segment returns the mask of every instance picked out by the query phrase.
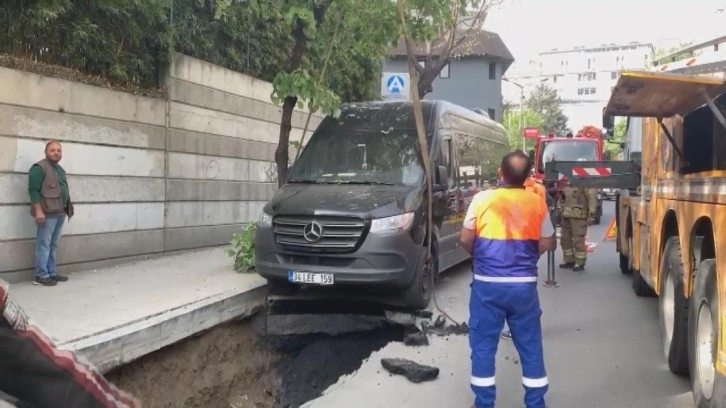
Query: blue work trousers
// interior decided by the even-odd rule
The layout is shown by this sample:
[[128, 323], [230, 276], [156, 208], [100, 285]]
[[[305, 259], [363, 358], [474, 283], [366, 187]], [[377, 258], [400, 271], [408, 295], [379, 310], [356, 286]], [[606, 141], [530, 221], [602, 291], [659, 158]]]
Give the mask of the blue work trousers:
[[476, 396], [475, 408], [490, 408], [494, 406], [496, 396], [495, 375], [495, 359], [501, 332], [506, 321], [510, 329], [513, 342], [519, 354], [523, 372], [523, 384], [525, 391], [524, 401], [527, 408], [545, 408], [544, 397], [548, 389], [548, 382], [543, 359], [543, 350], [540, 318], [542, 313], [540, 307], [536, 283], [495, 283], [475, 281], [471, 285], [469, 333], [472, 369], [471, 386]]
[[57, 251], [63, 227], [67, 216], [63, 213], [61, 214], [47, 215], [45, 222], [37, 226], [37, 233], [35, 253], [35, 274], [37, 278], [47, 278], [57, 275], [56, 267], [57, 263]]

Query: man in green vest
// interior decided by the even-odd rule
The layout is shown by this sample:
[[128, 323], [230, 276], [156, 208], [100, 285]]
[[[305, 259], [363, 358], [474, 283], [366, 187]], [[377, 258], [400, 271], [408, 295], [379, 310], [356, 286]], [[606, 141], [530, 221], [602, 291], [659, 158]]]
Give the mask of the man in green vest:
[[35, 277], [34, 284], [48, 286], [54, 286], [59, 282], [68, 281], [67, 277], [58, 274], [56, 268], [57, 262], [57, 250], [62, 230], [66, 217], [71, 218], [73, 214], [73, 206], [70, 199], [69, 188], [65, 171], [59, 164], [62, 157], [62, 148], [60, 143], [56, 141], [51, 141], [46, 144], [45, 151], [45, 158], [32, 166], [29, 171], [29, 183], [28, 188], [31, 204], [31, 213], [37, 225], [37, 233], [35, 255]]

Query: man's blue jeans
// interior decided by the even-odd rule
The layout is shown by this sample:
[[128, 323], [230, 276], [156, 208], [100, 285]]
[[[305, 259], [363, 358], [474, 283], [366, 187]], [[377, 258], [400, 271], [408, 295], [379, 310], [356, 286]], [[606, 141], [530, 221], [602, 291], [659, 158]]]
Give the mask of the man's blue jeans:
[[46, 278], [56, 275], [56, 257], [58, 245], [65, 220], [67, 216], [64, 213], [56, 215], [49, 215], [43, 224], [38, 225], [37, 234], [35, 256], [35, 273], [37, 278]]

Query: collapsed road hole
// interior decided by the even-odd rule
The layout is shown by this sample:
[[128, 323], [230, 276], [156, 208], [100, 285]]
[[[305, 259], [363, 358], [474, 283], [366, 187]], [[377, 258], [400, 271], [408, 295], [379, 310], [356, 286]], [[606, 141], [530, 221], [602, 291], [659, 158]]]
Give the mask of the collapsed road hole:
[[397, 324], [390, 327], [370, 331], [332, 336], [320, 334], [309, 336], [305, 339], [286, 339], [283, 354], [278, 365], [278, 391], [276, 408], [288, 408], [299, 407], [305, 403], [318, 397], [330, 386], [336, 383], [340, 377], [356, 372], [370, 355], [390, 343], [402, 341], [409, 329]]
[[[134, 361], [107, 374], [107, 378], [124, 390], [136, 395], [146, 407], [295, 408], [319, 396], [341, 377], [355, 372], [371, 354], [392, 342], [402, 342], [406, 335], [418, 331], [412, 317], [409, 324], [391, 322], [381, 308], [349, 305], [334, 311], [351, 313], [315, 315], [321, 308], [298, 308], [288, 309], [304, 312], [293, 316], [294, 326], [293, 334], [271, 335], [265, 331], [269, 323], [264, 312], [250, 319], [221, 325]], [[313, 322], [325, 321], [322, 332], [305, 324], [306, 317], [312, 317]], [[321, 303], [323, 311], [335, 306], [329, 303]], [[326, 333], [326, 328], [331, 328], [332, 333]]]

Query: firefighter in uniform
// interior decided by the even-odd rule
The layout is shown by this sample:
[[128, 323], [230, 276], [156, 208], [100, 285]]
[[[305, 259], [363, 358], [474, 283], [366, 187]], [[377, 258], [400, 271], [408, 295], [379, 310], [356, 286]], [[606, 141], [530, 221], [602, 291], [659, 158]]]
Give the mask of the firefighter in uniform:
[[575, 271], [583, 271], [587, 256], [585, 239], [588, 227], [594, 223], [594, 219], [597, 208], [597, 190], [592, 188], [575, 187], [568, 185], [563, 188], [560, 199], [561, 211], [561, 245], [563, 252], [564, 263], [559, 264], [560, 268], [567, 269], [571, 268]]
[[527, 408], [544, 408], [548, 382], [544, 363], [540, 317], [541, 313], [537, 289], [537, 265], [540, 255], [555, 246], [554, 230], [545, 201], [524, 187], [532, 162], [521, 150], [506, 154], [501, 163], [502, 183], [496, 188], [478, 193], [469, 206], [460, 238], [463, 247], [473, 256], [473, 277], [469, 309], [469, 337], [472, 364], [471, 387], [476, 397], [474, 408], [494, 408], [496, 394], [495, 379], [495, 358], [501, 331], [506, 321], [511, 331], [513, 342], [520, 356], [525, 392], [524, 402]]

